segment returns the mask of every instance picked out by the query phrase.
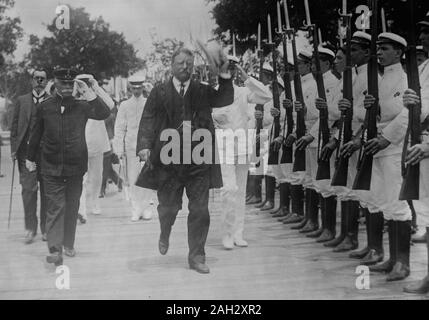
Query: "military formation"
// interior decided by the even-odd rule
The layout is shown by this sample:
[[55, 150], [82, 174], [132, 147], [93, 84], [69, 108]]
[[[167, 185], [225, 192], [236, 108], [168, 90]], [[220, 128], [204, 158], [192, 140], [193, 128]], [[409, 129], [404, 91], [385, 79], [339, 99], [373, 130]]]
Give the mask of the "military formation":
[[[31, 243], [37, 232], [37, 187], [41, 190], [40, 228], [49, 250], [47, 261], [60, 266], [64, 255], [75, 257], [74, 241], [77, 221], [86, 222], [86, 201], [82, 200], [82, 186], [87, 186], [93, 213], [98, 214], [100, 210], [96, 194], [101, 184], [103, 154], [112, 148], [123, 170], [118, 177], [131, 204], [131, 220], [149, 219], [154, 215], [156, 201], [160, 224], [159, 253], [168, 254], [170, 236], [185, 193], [189, 201], [188, 229], [189, 267], [200, 273], [211, 272], [206, 263], [205, 245], [210, 225], [209, 190], [221, 188], [222, 244], [226, 250], [249, 246], [244, 237], [245, 212], [252, 206], [269, 214], [283, 224], [337, 252], [349, 252], [349, 257], [368, 267], [371, 272], [386, 273], [386, 281], [400, 281], [410, 276], [410, 246], [417, 224], [426, 228], [425, 234], [414, 241], [429, 243], [426, 233], [429, 226], [429, 150], [426, 118], [429, 114], [429, 11], [423, 22], [414, 20], [414, 2], [410, 1], [410, 20], [414, 26], [407, 37], [376, 29], [351, 31], [351, 15], [344, 4], [339, 19], [343, 32], [339, 47], [321, 42], [318, 26], [311, 23], [311, 12], [306, 0], [306, 24], [303, 28], [312, 40], [311, 48], [297, 50], [296, 31], [303, 26], [290, 26], [287, 1], [282, 1], [284, 15], [278, 2], [278, 29], [273, 37], [270, 24], [267, 44], [263, 45], [258, 31], [259, 68], [251, 66], [254, 73], [245, 70], [237, 56], [224, 54], [221, 48], [211, 44], [200, 46], [210, 64], [208, 79], [194, 77], [194, 52], [183, 47], [172, 54], [171, 77], [143, 95], [143, 78], [133, 77], [128, 80], [132, 96], [119, 105], [112, 139], [104, 135], [90, 147], [99, 123], [111, 115], [114, 104], [92, 76], [79, 75], [70, 69], [56, 69], [54, 88], [50, 93], [45, 90], [47, 76], [45, 70], [37, 70], [32, 74], [33, 92], [19, 98], [15, 108], [11, 136], [12, 157], [18, 162], [25, 214], [26, 242]], [[204, 155], [207, 162], [200, 163], [194, 159], [185, 160], [187, 153], [198, 150], [198, 141], [189, 141], [189, 150], [179, 149], [180, 163], [165, 163], [162, 152], [169, 142], [163, 136], [166, 130], [176, 130], [183, 146], [187, 145], [187, 132], [207, 131], [214, 151]], [[403, 288], [406, 293], [429, 293], [429, 274], [421, 282]], [[361, 219], [365, 221], [367, 242], [359, 251], [358, 232]], [[379, 9], [376, 0], [371, 0], [371, 26], [378, 26]], [[243, 130], [252, 140], [234, 139], [237, 130]], [[415, 200], [426, 210], [414, 211]], [[385, 232], [388, 236], [388, 249], [382, 244]], [[269, 52], [269, 57], [264, 57], [264, 45]], [[276, 191], [280, 200], [276, 209]]]

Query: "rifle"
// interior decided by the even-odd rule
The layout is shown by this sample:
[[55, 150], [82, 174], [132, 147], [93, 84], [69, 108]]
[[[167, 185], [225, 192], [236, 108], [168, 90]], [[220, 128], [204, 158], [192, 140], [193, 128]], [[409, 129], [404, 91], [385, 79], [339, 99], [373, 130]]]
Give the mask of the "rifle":
[[[273, 43], [269, 43], [269, 46], [271, 46], [273, 65], [273, 70], [274, 78], [272, 84], [273, 103], [274, 107], [280, 111], [279, 90], [277, 80], [277, 59], [278, 53], [276, 49], [276, 45]], [[268, 162], [269, 165], [277, 165], [279, 156], [279, 150], [274, 148], [274, 144], [270, 141], [269, 153]], [[279, 136], [280, 132], [280, 120], [278, 115], [274, 119], [273, 124], [271, 129], [273, 134], [272, 135], [272, 140]]]
[[[375, 97], [374, 105], [366, 110], [364, 126], [362, 132], [362, 144], [364, 144], [365, 140], [369, 140], [377, 137], [377, 117], [379, 109], [378, 78], [377, 49], [376, 40], [377, 42], [378, 10], [378, 0], [369, 0], [369, 5], [372, 14], [370, 18], [371, 28], [371, 47], [370, 45], [371, 52], [370, 59], [368, 63], [368, 94], [369, 94]], [[357, 168], [357, 172], [352, 189], [355, 190], [370, 190], [372, 172], [373, 156], [362, 151], [362, 147], [361, 146]]]
[[[330, 133], [328, 119], [328, 109], [319, 110], [319, 123], [318, 144], [317, 153], [318, 163], [318, 167], [316, 175], [316, 180], [330, 179], [330, 163], [329, 159], [326, 161], [322, 160], [320, 156], [322, 148], [329, 142], [330, 137]], [[315, 24], [309, 26], [309, 32], [312, 33], [313, 39], [313, 47], [314, 51], [313, 53], [315, 60], [315, 66], [316, 70], [314, 75], [315, 79], [317, 85], [318, 97], [326, 101], [326, 95], [322, 71], [321, 73], [320, 59], [318, 47], [319, 47], [318, 34], [318, 29]]]
[[[300, 102], [304, 106], [304, 101], [302, 88], [301, 77], [299, 71], [298, 65], [298, 61], [295, 36], [296, 35], [292, 34], [292, 48], [294, 64], [294, 85], [295, 99]], [[296, 147], [295, 152], [295, 157], [293, 165], [293, 172], [302, 171], [306, 171], [306, 149], [300, 150], [299, 151]], [[297, 139], [298, 139], [304, 136], [306, 132], [306, 128], [304, 110], [297, 111], [297, 120], [296, 129]]]
[[348, 156], [340, 157], [340, 147], [351, 140], [353, 134], [352, 129], [353, 107], [353, 98], [352, 77], [353, 67], [351, 59], [351, 40], [352, 36], [351, 29], [351, 15], [347, 14], [347, 12], [343, 12], [341, 18], [343, 26], [346, 27], [347, 32], [346, 37], [346, 66], [343, 75], [343, 98], [349, 100], [351, 103], [351, 108], [344, 112], [343, 110], [341, 113], [338, 141], [338, 145], [335, 164], [335, 170], [331, 184], [333, 186], [347, 186], [347, 181], [349, 160]]
[[[285, 89], [285, 97], [292, 101], [293, 98], [292, 93], [292, 89], [290, 81], [290, 76], [291, 70], [289, 66], [288, 60], [287, 49], [287, 41], [289, 37], [293, 36], [293, 29], [285, 29], [283, 36], [283, 60], [285, 68], [285, 72], [283, 78]], [[286, 115], [283, 126], [284, 129], [283, 134], [283, 141], [285, 141], [285, 138], [291, 134], [293, 130], [294, 121], [293, 118], [293, 112], [292, 108], [286, 108], [285, 111]], [[282, 148], [282, 156], [280, 160], [281, 164], [293, 162], [293, 146], [288, 147], [284, 142]], [[286, 127], [287, 122], [287, 135], [285, 129]], [[287, 5], [285, 2], [285, 6]]]
[[[256, 159], [260, 159], [260, 148], [261, 150], [260, 143], [260, 132], [262, 129], [263, 123], [263, 119], [257, 119], [256, 122]], [[260, 64], [259, 69], [259, 81], [263, 80], [262, 79], [263, 67], [264, 62], [263, 55], [263, 50], [258, 50], [259, 64]], [[255, 105], [255, 110], [263, 112], [264, 110], [264, 105], [260, 104]], [[257, 169], [260, 165], [260, 160], [256, 165]]]
[[[408, 143], [412, 146], [421, 143], [421, 126], [420, 122], [421, 108], [421, 103], [412, 107], [409, 110], [408, 128], [404, 142], [402, 157], [402, 172], [403, 180], [399, 196], [399, 200], [415, 200], [419, 199], [419, 182], [420, 168], [419, 164], [405, 166], [405, 157], [407, 153]], [[415, 11], [414, 0], [409, 0], [409, 17], [411, 24], [408, 36], [408, 49], [406, 55], [407, 71], [408, 87], [415, 91], [418, 96], [422, 96], [421, 95], [418, 67], [416, 53], [416, 42], [415, 17]]]

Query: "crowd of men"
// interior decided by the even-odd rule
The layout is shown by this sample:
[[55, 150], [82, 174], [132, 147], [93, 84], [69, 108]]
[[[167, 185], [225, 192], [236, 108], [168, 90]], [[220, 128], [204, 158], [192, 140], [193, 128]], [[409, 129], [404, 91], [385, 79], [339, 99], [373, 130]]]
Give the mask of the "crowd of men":
[[[222, 188], [222, 243], [225, 249], [249, 246], [244, 237], [245, 207], [253, 205], [306, 236], [312, 238], [337, 252], [351, 252], [349, 257], [369, 266], [370, 272], [387, 272], [387, 281], [403, 280], [410, 275], [410, 248], [414, 211], [412, 202], [399, 200], [401, 184], [401, 156], [408, 126], [408, 109], [422, 103], [421, 121], [429, 114], [429, 15], [419, 23], [419, 38], [422, 46], [417, 49], [422, 97], [409, 88], [402, 60], [408, 44], [404, 38], [391, 32], [380, 33], [377, 38], [377, 54], [379, 66], [378, 98], [368, 92], [368, 64], [371, 54], [371, 35], [360, 31], [354, 32], [350, 43], [353, 68], [353, 99], [347, 99], [343, 93], [343, 73], [345, 69], [346, 48], [319, 47], [317, 55], [303, 50], [286, 66], [299, 72], [303, 101], [287, 94], [288, 84], [276, 74], [272, 64], [264, 62], [258, 76], [248, 75], [235, 56], [224, 57], [219, 51], [209, 83], [193, 79], [194, 52], [180, 47], [172, 56], [172, 77], [149, 92], [144, 90], [144, 78], [132, 77], [128, 81], [133, 96], [119, 105], [113, 132], [109, 135], [104, 121], [111, 116], [116, 104], [91, 75], [77, 73], [71, 69], [57, 69], [54, 73], [54, 87], [46, 90], [47, 74], [43, 69], [32, 72], [33, 91], [19, 98], [15, 107], [11, 132], [12, 157], [18, 161], [25, 215], [26, 243], [33, 242], [37, 232], [37, 190], [40, 185], [40, 228], [49, 250], [47, 261], [58, 265], [63, 263], [63, 253], [70, 257], [75, 256], [74, 242], [77, 221], [86, 222], [87, 197], [93, 214], [101, 213], [98, 197], [104, 176], [111, 171], [111, 150], [117, 156], [122, 172], [111, 179], [124, 187], [131, 204], [131, 220], [151, 219], [156, 201], [160, 225], [159, 252], [167, 255], [172, 227], [181, 208], [184, 190], [189, 200], [188, 231], [189, 267], [200, 273], [210, 273], [206, 262], [205, 245], [210, 223], [208, 200], [210, 188]], [[188, 131], [207, 130], [213, 146], [217, 145], [215, 130], [236, 129], [250, 130], [259, 126], [269, 131], [269, 142], [264, 144], [259, 133], [250, 145], [240, 146], [240, 139], [227, 139], [219, 148], [234, 150], [231, 158], [216, 162], [217, 152], [210, 153], [208, 162], [200, 163], [193, 158], [185, 162], [186, 150], [180, 149], [180, 164], [162, 162], [162, 151], [167, 142], [160, 136], [169, 128], [177, 131], [184, 147]], [[409, 148], [406, 160], [410, 165], [421, 161], [421, 199], [427, 210], [419, 213], [418, 221], [421, 226], [429, 227], [429, 208], [424, 200], [428, 197], [426, 160], [429, 156], [429, 145], [424, 142]], [[348, 186], [333, 186], [330, 179], [317, 179], [318, 166], [321, 160], [328, 161], [332, 173], [339, 157], [347, 157], [349, 161]], [[370, 190], [353, 190], [352, 185], [362, 152], [373, 156]], [[281, 163], [285, 145], [305, 153], [305, 170], [295, 170], [292, 163]], [[367, 125], [367, 114], [378, 99], [379, 111], [377, 118], [378, 136], [367, 141], [362, 133]], [[348, 143], [341, 143], [343, 114], [353, 108], [353, 137]], [[330, 140], [320, 149], [321, 112], [326, 110]], [[304, 114], [306, 134], [299, 134], [297, 125], [288, 129], [287, 110], [293, 110], [294, 124]], [[357, 252], [359, 219], [365, 217], [367, 245]], [[404, 289], [407, 293], [425, 293], [429, 291], [429, 277]], [[314, 75], [316, 71], [322, 74], [325, 96], [321, 97]], [[386, 260], [383, 244], [384, 229], [388, 232], [389, 254]], [[239, 160], [252, 154], [257, 154], [256, 160], [243, 163]], [[337, 235], [337, 204], [340, 208], [340, 231]], [[275, 191], [279, 190], [280, 205], [275, 209]], [[278, 161], [269, 160], [272, 150], [277, 150]], [[197, 150], [198, 144], [192, 140], [189, 151]], [[290, 84], [295, 87], [297, 77], [290, 75]], [[276, 107], [276, 99], [281, 100], [281, 108]], [[274, 130], [277, 120], [281, 131]], [[419, 241], [429, 241], [426, 235]]]

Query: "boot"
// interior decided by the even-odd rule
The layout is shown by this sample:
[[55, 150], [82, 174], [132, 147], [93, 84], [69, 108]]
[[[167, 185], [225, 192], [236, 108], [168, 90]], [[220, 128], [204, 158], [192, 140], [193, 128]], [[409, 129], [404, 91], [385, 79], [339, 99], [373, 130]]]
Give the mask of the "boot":
[[249, 174], [249, 171], [247, 175], [246, 190], [246, 201], [247, 201], [254, 196], [254, 187], [255, 181], [254, 176]]
[[[420, 281], [416, 283], [411, 284], [404, 288], [404, 292], [408, 293], [421, 294], [425, 294], [429, 292], [429, 237], [426, 238], [427, 250], [427, 262], [428, 272], [427, 276]], [[426, 235], [429, 231], [429, 227], [427, 227], [426, 230]]]
[[396, 262], [396, 259], [395, 236], [397, 232], [396, 229], [397, 225], [395, 224], [393, 220], [388, 220], [390, 221], [387, 221], [388, 226], [389, 246], [389, 259], [382, 263], [373, 266], [369, 266], [369, 270], [372, 272], [391, 272]]
[[274, 177], [270, 176], [266, 176], [265, 178], [266, 190], [266, 200], [265, 204], [261, 207], [260, 208], [261, 211], [265, 211], [272, 210], [274, 207], [275, 187], [276, 180]]
[[361, 259], [365, 257], [369, 252], [370, 251], [371, 237], [371, 221], [370, 216], [371, 214], [368, 209], [363, 209], [365, 217], [366, 227], [367, 242], [367, 246], [360, 250], [354, 251], [349, 254], [349, 258], [356, 259]]
[[332, 248], [337, 246], [343, 241], [346, 236], [347, 230], [348, 209], [348, 201], [341, 201], [341, 212], [340, 235], [334, 239], [325, 243], [324, 244], [325, 247], [332, 247]]
[[318, 208], [319, 199], [318, 195], [316, 191], [312, 189], [307, 189], [307, 193], [309, 194], [308, 213], [308, 218], [306, 223], [304, 227], [300, 230], [300, 233], [307, 233], [312, 232], [318, 230], [319, 226], [318, 217], [319, 206]]
[[369, 218], [370, 224], [370, 241], [368, 247], [370, 249], [367, 255], [362, 259], [361, 264], [364, 265], [373, 265], [382, 261], [384, 257], [383, 240], [383, 230], [384, 220], [382, 212], [378, 212], [370, 214]]
[[278, 217], [283, 217], [289, 214], [290, 204], [290, 184], [288, 183], [280, 183], [280, 203], [279, 212], [273, 214], [273, 217], [280, 218]]
[[304, 218], [301, 222], [296, 225], [292, 226], [291, 229], [295, 230], [299, 230], [301, 229], [307, 224], [308, 220], [308, 213], [310, 204], [309, 203], [311, 199], [310, 193], [309, 190], [311, 189], [305, 189], [304, 192], [304, 199], [305, 203], [304, 208]]
[[303, 218], [304, 202], [303, 204], [304, 193], [302, 185], [291, 185], [291, 193], [292, 211], [290, 215], [288, 215], [288, 217], [283, 220], [283, 223], [286, 224], [297, 223], [302, 221], [304, 217]]
[[393, 221], [397, 224], [396, 231], [395, 242], [396, 256], [396, 262], [392, 270], [387, 277], [385, 281], [395, 281], [402, 280], [409, 276], [410, 272], [410, 252], [411, 230], [411, 220], [407, 221]]
[[[322, 205], [322, 210], [325, 210], [325, 227], [320, 237], [315, 241], [320, 243], [329, 241], [335, 238], [336, 230], [336, 212], [337, 200], [335, 196], [332, 196], [327, 198], [323, 198], [324, 205]], [[322, 215], [323, 218], [323, 212]]]
[[358, 222], [359, 214], [359, 205], [358, 201], [348, 201], [348, 210], [347, 229], [347, 233], [344, 239], [338, 246], [334, 248], [333, 252], [343, 252], [347, 251], [354, 250], [358, 247], [358, 236], [359, 220]]

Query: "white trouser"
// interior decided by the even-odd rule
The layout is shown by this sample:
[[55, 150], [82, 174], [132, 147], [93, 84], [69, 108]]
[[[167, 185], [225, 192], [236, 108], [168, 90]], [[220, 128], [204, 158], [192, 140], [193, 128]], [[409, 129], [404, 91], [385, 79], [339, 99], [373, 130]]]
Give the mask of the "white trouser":
[[314, 183], [317, 171], [317, 148], [311, 147], [307, 147], [306, 149], [306, 153], [305, 158], [306, 164], [305, 177], [303, 185], [305, 188], [316, 189], [316, 188]]
[[[339, 189], [333, 186], [331, 186], [331, 179], [328, 179], [316, 180], [317, 170], [318, 166], [317, 155], [317, 148], [316, 151], [316, 160], [315, 165], [316, 169], [313, 176], [313, 184], [315, 188], [316, 192], [320, 193], [324, 199], [336, 195]], [[335, 171], [335, 157], [331, 156], [330, 161], [330, 177], [332, 178]]]
[[393, 154], [373, 159], [373, 165], [370, 191], [371, 199], [367, 199], [369, 212], [375, 212], [382, 211], [385, 219], [388, 220], [402, 221], [411, 220], [411, 211], [406, 201], [399, 201], [399, 195], [402, 182], [401, 171], [401, 154]]
[[80, 200], [80, 205], [79, 212], [85, 219], [87, 216], [87, 197], [92, 206], [92, 209], [99, 208], [99, 200], [98, 196], [100, 191], [102, 182], [103, 166], [103, 153], [88, 156], [88, 170], [85, 174], [83, 178], [83, 185], [82, 192]]
[[127, 172], [129, 183], [129, 192], [132, 208], [133, 214], [138, 215], [142, 214], [144, 210], [149, 209], [150, 207], [150, 202], [156, 198], [156, 194], [153, 190], [142, 188], [135, 185], [135, 181], [136, 182], [143, 165], [140, 161], [135, 152], [126, 152], [127, 162]]
[[244, 226], [245, 212], [245, 198], [247, 177], [247, 173], [249, 168], [249, 164], [222, 164], [221, 166], [223, 183], [222, 193], [222, 199], [221, 199], [223, 206], [222, 228], [225, 235], [233, 236], [238, 239], [242, 239]]

